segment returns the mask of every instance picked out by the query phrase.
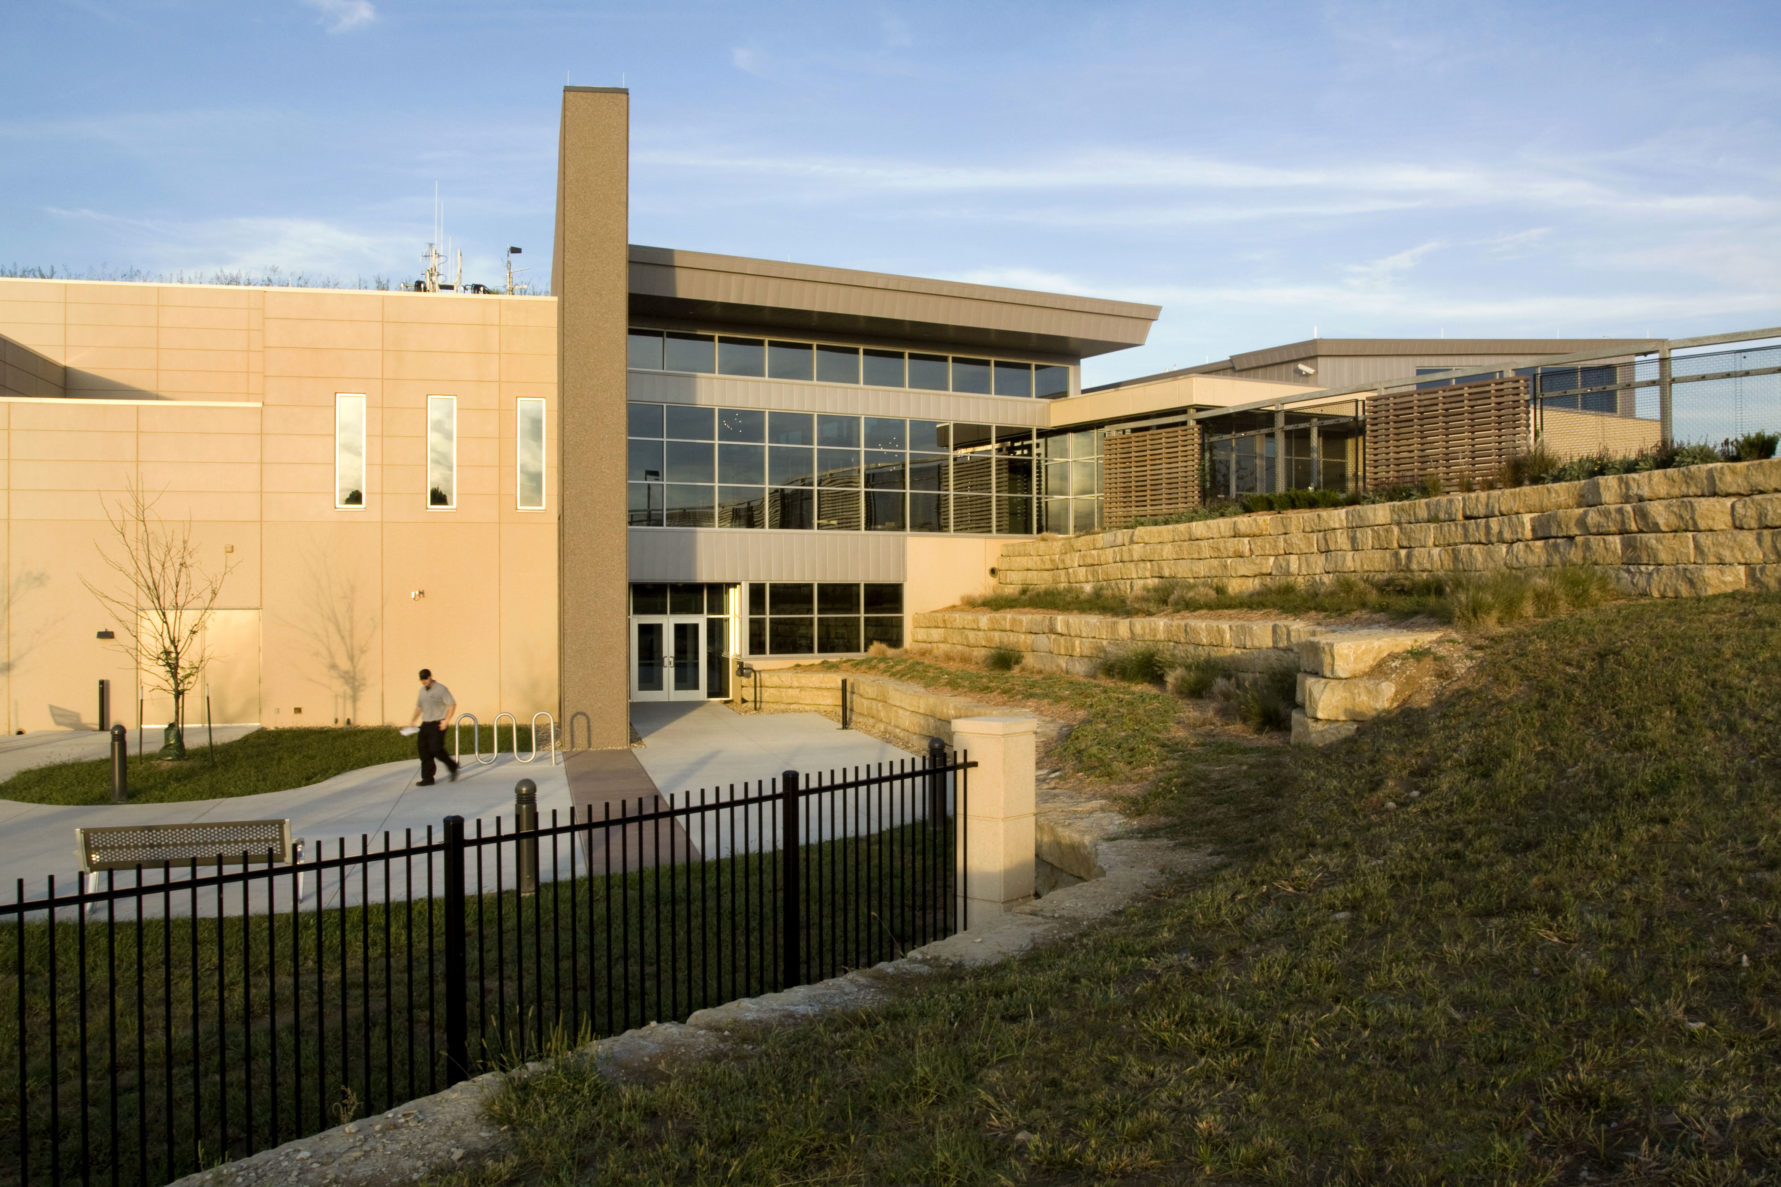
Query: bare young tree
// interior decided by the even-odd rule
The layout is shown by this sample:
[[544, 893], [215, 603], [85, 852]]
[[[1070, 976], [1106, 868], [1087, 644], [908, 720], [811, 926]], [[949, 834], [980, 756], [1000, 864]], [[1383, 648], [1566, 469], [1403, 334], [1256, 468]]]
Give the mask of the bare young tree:
[[183, 710], [185, 696], [199, 679], [210, 660], [204, 645], [204, 635], [234, 561], [225, 561], [219, 573], [205, 568], [191, 537], [191, 523], [168, 524], [153, 513], [158, 497], [150, 497], [131, 481], [118, 502], [105, 508], [113, 539], [98, 549], [103, 562], [123, 579], [121, 585], [109, 590], [83, 578], [83, 583], [118, 625], [116, 648], [129, 656], [136, 667], [149, 673], [150, 688], [171, 694], [175, 704], [169, 746], [174, 756], [183, 758]]

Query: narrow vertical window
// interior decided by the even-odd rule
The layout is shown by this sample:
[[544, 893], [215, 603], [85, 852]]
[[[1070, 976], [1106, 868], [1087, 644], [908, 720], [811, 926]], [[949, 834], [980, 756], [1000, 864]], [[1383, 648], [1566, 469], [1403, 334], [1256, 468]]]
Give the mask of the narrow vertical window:
[[336, 394], [336, 508], [362, 508], [365, 504], [365, 396], [358, 394]]
[[543, 510], [545, 506], [545, 401], [541, 398], [522, 398], [517, 401], [517, 507], [521, 510]]
[[428, 400], [427, 441], [427, 457], [428, 507], [440, 509], [451, 509], [456, 507], [456, 396], [429, 395]]

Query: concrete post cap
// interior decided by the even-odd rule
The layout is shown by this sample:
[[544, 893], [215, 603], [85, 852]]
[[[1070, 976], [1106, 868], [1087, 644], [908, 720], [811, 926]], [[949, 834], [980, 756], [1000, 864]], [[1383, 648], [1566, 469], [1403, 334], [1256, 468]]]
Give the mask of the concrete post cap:
[[954, 719], [951, 725], [956, 733], [962, 731], [979, 734], [996, 735], [1016, 735], [1036, 732], [1036, 719], [1029, 716], [984, 716]]

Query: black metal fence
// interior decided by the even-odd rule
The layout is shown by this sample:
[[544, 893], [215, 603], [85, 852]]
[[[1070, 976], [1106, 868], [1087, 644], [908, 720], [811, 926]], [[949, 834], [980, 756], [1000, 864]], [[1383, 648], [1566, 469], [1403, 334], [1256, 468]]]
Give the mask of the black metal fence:
[[0, 1023], [7, 1044], [0, 1113], [15, 1121], [0, 1183], [159, 1183], [421, 1097], [474, 1074], [648, 1022], [683, 1019], [698, 1009], [866, 967], [963, 928], [963, 810], [970, 764], [963, 755], [811, 779], [790, 771], [776, 781], [612, 806], [518, 831], [447, 819], [441, 832], [321, 846], [295, 866], [151, 867], [70, 894], [50, 878], [44, 896], [0, 905], [0, 929], [12, 938], [0, 982], [13, 998]]

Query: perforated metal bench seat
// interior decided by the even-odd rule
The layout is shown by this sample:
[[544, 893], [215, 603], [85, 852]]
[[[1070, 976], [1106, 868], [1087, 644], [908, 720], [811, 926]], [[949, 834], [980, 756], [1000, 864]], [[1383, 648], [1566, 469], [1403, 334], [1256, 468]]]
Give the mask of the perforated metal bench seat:
[[[289, 819], [238, 821], [207, 821], [160, 825], [146, 824], [76, 828], [83, 894], [95, 873], [111, 870], [156, 869], [168, 863], [176, 873], [180, 867], [255, 864], [292, 864], [301, 860], [304, 846], [303, 839], [292, 839]], [[299, 895], [304, 876], [299, 874]]]

